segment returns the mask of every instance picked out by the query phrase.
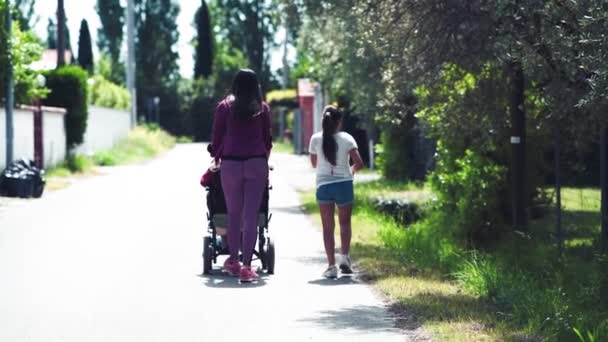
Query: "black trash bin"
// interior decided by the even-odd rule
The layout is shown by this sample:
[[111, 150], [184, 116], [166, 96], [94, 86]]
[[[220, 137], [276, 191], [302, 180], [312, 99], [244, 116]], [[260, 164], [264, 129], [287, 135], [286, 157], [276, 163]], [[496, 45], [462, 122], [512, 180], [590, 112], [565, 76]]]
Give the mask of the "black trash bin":
[[8, 197], [33, 198], [37, 198], [41, 197], [44, 191], [44, 187], [46, 182], [44, 176], [44, 170], [37, 167], [33, 161], [24, 159], [14, 162], [8, 166], [0, 176], [0, 195]]

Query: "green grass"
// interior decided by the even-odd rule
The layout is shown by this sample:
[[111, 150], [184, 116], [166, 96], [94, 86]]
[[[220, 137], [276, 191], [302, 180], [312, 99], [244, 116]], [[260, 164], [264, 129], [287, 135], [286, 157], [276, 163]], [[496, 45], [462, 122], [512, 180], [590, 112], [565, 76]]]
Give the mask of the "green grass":
[[91, 157], [80, 155], [73, 155], [67, 158], [65, 162], [55, 168], [49, 169], [47, 173], [48, 183], [47, 187], [50, 189], [60, 189], [70, 184], [66, 179], [73, 176], [90, 174], [94, 173], [95, 166], [110, 166], [140, 162], [152, 158], [173, 147], [176, 143], [176, 139], [164, 131], [157, 127], [149, 126], [140, 126], [131, 131], [128, 136], [114, 147], [108, 150], [98, 152]]
[[[563, 189], [564, 225], [566, 232], [566, 248], [563, 256], [559, 258], [552, 233], [555, 217], [551, 214], [538, 221], [532, 221], [529, 234], [506, 234], [493, 249], [475, 251], [464, 248], [451, 229], [453, 219], [438, 210], [429, 210], [425, 219], [408, 227], [402, 227], [373, 208], [371, 199], [378, 197], [404, 197], [422, 203], [434, 199], [429, 191], [417, 186], [380, 181], [356, 186], [357, 205], [353, 215], [353, 256], [372, 282], [391, 299], [397, 310], [405, 310], [417, 317], [411, 328], [420, 326], [436, 341], [496, 341], [547, 340], [568, 341], [577, 339], [574, 328], [579, 329], [585, 336], [589, 331], [597, 341], [608, 337], [600, 327], [608, 324], [608, 259], [597, 256], [597, 238], [599, 234], [598, 191], [593, 189]], [[319, 224], [318, 213], [313, 194], [303, 194], [304, 206]]]

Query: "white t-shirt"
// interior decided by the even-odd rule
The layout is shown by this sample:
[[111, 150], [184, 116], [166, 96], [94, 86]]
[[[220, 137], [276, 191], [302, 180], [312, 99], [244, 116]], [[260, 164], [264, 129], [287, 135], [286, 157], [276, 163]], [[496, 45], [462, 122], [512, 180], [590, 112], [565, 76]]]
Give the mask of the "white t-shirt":
[[349, 162], [350, 158], [350, 151], [358, 148], [356, 141], [351, 135], [345, 132], [339, 132], [334, 135], [338, 148], [336, 156], [336, 166], [332, 165], [325, 157], [323, 151], [323, 134], [320, 132], [315, 134], [311, 138], [309, 148], [309, 153], [317, 156], [317, 164], [316, 173], [317, 187], [327, 184], [352, 180], [353, 178]]

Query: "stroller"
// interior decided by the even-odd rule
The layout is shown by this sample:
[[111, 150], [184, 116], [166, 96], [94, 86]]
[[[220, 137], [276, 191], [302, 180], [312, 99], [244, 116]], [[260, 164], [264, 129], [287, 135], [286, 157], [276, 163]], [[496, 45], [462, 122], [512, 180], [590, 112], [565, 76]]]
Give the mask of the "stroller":
[[[203, 274], [209, 274], [212, 270], [213, 265], [217, 263], [218, 256], [223, 255], [228, 255], [229, 253], [226, 239], [221, 237], [218, 231], [221, 226], [224, 230], [227, 225], [227, 213], [225, 201], [220, 179], [220, 173], [219, 168], [215, 171], [211, 169], [206, 172], [201, 181], [207, 192], [207, 203], [208, 211], [207, 216], [208, 224], [207, 233], [204, 237], [203, 242]], [[269, 237], [268, 230], [270, 221], [273, 215], [269, 213], [269, 192], [273, 187], [267, 186], [264, 193], [259, 212], [258, 219], [258, 240], [257, 247], [254, 251], [254, 260], [260, 260], [262, 265], [262, 270], [270, 274], [274, 274], [275, 266], [275, 248], [273, 240]]]

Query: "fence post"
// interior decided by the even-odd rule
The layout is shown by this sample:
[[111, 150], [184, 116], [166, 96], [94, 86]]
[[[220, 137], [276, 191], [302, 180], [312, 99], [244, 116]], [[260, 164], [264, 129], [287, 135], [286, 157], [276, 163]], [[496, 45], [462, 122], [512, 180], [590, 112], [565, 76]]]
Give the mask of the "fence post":
[[601, 184], [601, 247], [604, 252], [608, 251], [608, 124], [603, 123], [601, 127], [600, 150], [600, 162]]
[[560, 258], [563, 253], [563, 245], [564, 241], [562, 222], [562, 215], [561, 192], [561, 184], [560, 155], [560, 135], [559, 128], [557, 125], [554, 129], [554, 164], [555, 182], [556, 204], [556, 234], [558, 246], [558, 251]]

